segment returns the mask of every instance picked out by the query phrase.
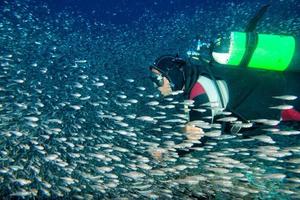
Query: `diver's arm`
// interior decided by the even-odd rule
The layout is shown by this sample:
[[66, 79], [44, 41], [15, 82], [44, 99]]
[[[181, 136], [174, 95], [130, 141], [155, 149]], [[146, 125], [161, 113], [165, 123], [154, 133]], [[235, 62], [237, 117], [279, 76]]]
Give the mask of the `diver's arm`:
[[182, 156], [195, 150], [196, 147], [203, 147], [207, 140], [207, 136], [204, 136], [204, 132], [203, 128], [207, 128], [207, 130], [210, 126], [212, 113], [210, 107], [210, 103], [207, 94], [206, 94], [204, 89], [199, 89], [203, 86], [199, 85], [198, 84], [198, 89], [196, 93], [196, 97], [193, 97], [193, 90], [191, 95], [191, 97], [194, 102], [192, 107], [189, 108], [189, 121], [185, 126], [183, 130], [183, 133], [185, 133], [186, 139], [183, 143], [188, 143], [192, 144], [190, 147], [181, 149], [179, 148], [176, 150], [179, 156]]
[[203, 121], [203, 123], [209, 125], [210, 122], [211, 112], [207, 107], [209, 107], [209, 101], [207, 96], [204, 92], [199, 94], [193, 98], [194, 102], [194, 107], [189, 108], [189, 119], [190, 121], [186, 124], [182, 130], [182, 132], [186, 138], [182, 143], [173, 145], [168, 148], [163, 148], [157, 149], [150, 151], [153, 157], [158, 160], [162, 160], [165, 155], [169, 155], [167, 153], [175, 150], [179, 156], [183, 156], [196, 150], [195, 148], [204, 146], [208, 138], [204, 136], [204, 132], [197, 122]]
[[202, 128], [196, 126], [194, 126], [193, 121], [186, 124], [182, 131], [184, 133], [185, 139], [182, 143], [172, 145], [167, 148], [158, 148], [150, 152], [154, 158], [158, 160], [162, 160], [163, 158], [164, 157], [168, 155], [168, 153], [173, 152], [175, 151], [178, 155], [180, 157], [184, 156], [187, 154], [191, 153], [196, 150], [196, 148], [204, 146], [208, 138], [209, 137], [204, 136], [204, 132]]
[[188, 123], [183, 129], [183, 132], [186, 138], [182, 143], [172, 145], [167, 148], [158, 148], [150, 150], [151, 155], [157, 160], [163, 160], [168, 157], [168, 155], [172, 152], [176, 152], [179, 157], [183, 156], [194, 151], [196, 146], [197, 147], [203, 146], [207, 138], [204, 135], [204, 133], [202, 129], [198, 127], [194, 126], [193, 126]]

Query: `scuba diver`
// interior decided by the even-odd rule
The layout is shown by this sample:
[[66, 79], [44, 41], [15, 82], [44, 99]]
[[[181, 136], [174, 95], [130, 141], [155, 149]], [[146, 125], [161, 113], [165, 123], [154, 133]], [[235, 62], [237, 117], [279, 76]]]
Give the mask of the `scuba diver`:
[[[198, 143], [194, 143], [191, 147], [196, 147], [203, 146], [209, 137], [205, 136], [202, 128], [198, 127], [193, 123], [200, 120], [212, 124], [215, 122], [221, 122], [221, 129], [222, 133], [238, 134], [242, 132], [245, 137], [250, 136], [259, 127], [266, 125], [277, 125], [282, 122], [293, 122], [300, 123], [300, 102], [297, 97], [300, 93], [299, 75], [300, 69], [300, 41], [291, 36], [282, 36], [261, 34], [255, 33], [255, 28], [258, 22], [266, 11], [269, 5], [262, 7], [256, 15], [251, 19], [244, 32], [235, 32], [231, 33], [230, 43], [225, 50], [221, 45], [220, 41], [206, 45], [209, 52], [209, 58], [202, 57], [201, 51], [201, 43], [199, 40], [196, 51], [188, 52], [189, 57], [198, 61], [197, 65], [189, 59], [180, 58], [179, 55], [163, 55], [157, 58], [153, 64], [149, 67], [151, 72], [151, 80], [163, 96], [170, 96], [172, 92], [182, 90], [185, 99], [193, 101], [193, 109], [187, 109], [189, 120], [184, 129], [188, 141], [201, 141]], [[156, 159], [161, 159], [164, 150], [156, 150], [151, 152]], [[176, 149], [179, 156], [191, 152], [192, 148], [186, 149]], [[235, 123], [239, 121], [243, 123]]]

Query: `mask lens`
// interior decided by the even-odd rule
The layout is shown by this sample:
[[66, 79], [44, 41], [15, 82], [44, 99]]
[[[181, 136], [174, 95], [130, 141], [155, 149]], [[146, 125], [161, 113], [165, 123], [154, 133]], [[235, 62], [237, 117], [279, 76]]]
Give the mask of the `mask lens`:
[[156, 87], [160, 87], [163, 86], [163, 79], [162, 75], [157, 74], [153, 73], [152, 73], [150, 77], [150, 78]]

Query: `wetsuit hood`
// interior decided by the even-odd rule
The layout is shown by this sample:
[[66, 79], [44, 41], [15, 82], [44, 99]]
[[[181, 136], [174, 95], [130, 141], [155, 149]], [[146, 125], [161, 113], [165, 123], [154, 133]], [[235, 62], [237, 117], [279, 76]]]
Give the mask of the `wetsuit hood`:
[[169, 55], [164, 55], [159, 57], [158, 57], [153, 64], [153, 65], [150, 66], [150, 70], [155, 69], [157, 70], [164, 76], [168, 79], [171, 85], [172, 91], [174, 91], [181, 90], [184, 86], [185, 82], [185, 78], [183, 68], [186, 64], [186, 62], [181, 58], [177, 56]]

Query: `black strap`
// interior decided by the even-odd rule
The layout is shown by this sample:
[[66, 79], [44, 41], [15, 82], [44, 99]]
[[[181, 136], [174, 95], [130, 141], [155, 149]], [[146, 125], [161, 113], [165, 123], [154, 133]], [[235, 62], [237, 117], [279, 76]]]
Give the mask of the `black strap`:
[[257, 24], [259, 21], [263, 16], [267, 10], [270, 5], [271, 4], [267, 4], [267, 5], [262, 6], [260, 9], [255, 15], [248, 23], [245, 29], [245, 32], [253, 32], [256, 28]]
[[245, 29], [246, 34], [247, 32], [246, 41], [246, 50], [242, 59], [241, 64], [240, 62], [240, 67], [245, 68], [247, 67], [253, 54], [255, 49], [256, 49], [258, 41], [258, 36], [255, 30], [259, 21], [260, 20], [261, 20], [263, 16], [269, 8], [270, 4], [269, 4], [262, 6], [260, 9], [248, 23]]
[[242, 68], [247, 68], [248, 64], [249, 64], [250, 60], [251, 59], [256, 48], [258, 43], [258, 34], [255, 32], [248, 32], [246, 36], [246, 49], [242, 59], [239, 66]]

